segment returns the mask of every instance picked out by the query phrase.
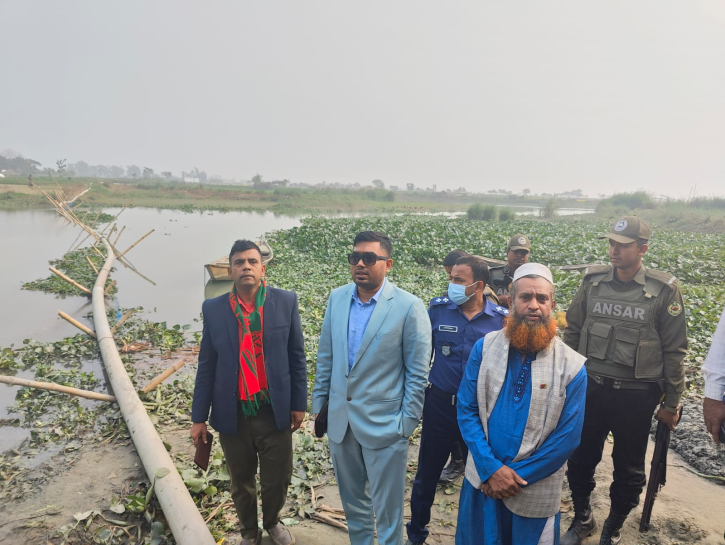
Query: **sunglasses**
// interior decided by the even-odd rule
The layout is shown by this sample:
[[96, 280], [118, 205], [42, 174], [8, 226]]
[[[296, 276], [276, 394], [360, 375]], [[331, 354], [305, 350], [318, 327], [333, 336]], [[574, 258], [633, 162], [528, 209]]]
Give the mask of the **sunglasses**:
[[348, 254], [348, 261], [350, 265], [357, 265], [362, 258], [364, 266], [370, 266], [374, 265], [377, 261], [382, 260], [384, 261], [388, 259], [388, 257], [380, 256], [372, 252], [368, 252], [362, 253], [355, 252]]

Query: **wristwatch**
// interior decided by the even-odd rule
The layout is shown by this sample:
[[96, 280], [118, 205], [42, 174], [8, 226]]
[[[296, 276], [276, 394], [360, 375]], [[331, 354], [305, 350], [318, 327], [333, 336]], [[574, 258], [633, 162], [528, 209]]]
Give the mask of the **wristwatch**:
[[662, 404], [661, 407], [661, 409], [671, 413], [676, 414], [678, 413], [679, 409], [678, 407], [672, 407]]

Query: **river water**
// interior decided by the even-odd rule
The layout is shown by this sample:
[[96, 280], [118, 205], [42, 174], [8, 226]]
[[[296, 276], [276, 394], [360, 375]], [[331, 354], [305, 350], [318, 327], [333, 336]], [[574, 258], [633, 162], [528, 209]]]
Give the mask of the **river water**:
[[[117, 281], [118, 291], [114, 305], [127, 308], [143, 306], [148, 319], [176, 324], [191, 324], [199, 315], [204, 294], [204, 264], [227, 254], [234, 240], [240, 238], [256, 239], [265, 232], [299, 225], [299, 219], [270, 213], [228, 212], [202, 212], [192, 213], [144, 208], [132, 208], [124, 211], [117, 220], [119, 227], [126, 226], [116, 246], [122, 252], [151, 229], [156, 231], [138, 244], [126, 256], [139, 272], [155, 283], [153, 284], [118, 263], [111, 277]], [[78, 319], [90, 310], [90, 298], [78, 296], [60, 298], [55, 295], [19, 289], [24, 282], [49, 276], [48, 261], [62, 257], [70, 248], [81, 229], [69, 225], [53, 211], [35, 210], [14, 212], [0, 211], [0, 297], [4, 315], [0, 320], [0, 346], [19, 345], [25, 337], [43, 341], [54, 341], [76, 333], [76, 329], [58, 316], [59, 309]], [[116, 215], [121, 209], [104, 209], [107, 214]]]
[[[234, 240], [240, 238], [256, 239], [264, 233], [279, 229], [286, 229], [299, 225], [299, 218], [263, 213], [235, 212], [222, 213], [205, 211], [192, 213], [144, 208], [131, 208], [123, 211], [118, 219], [118, 227], [126, 226], [116, 247], [122, 252], [150, 230], [156, 229], [125, 256], [150, 282], [118, 263], [111, 277], [116, 280], [119, 291], [109, 304], [119, 308], [144, 307], [144, 316], [153, 321], [192, 326], [190, 331], [201, 330], [201, 324], [192, 320], [199, 317], [204, 296], [205, 273], [203, 265], [228, 253]], [[61, 258], [71, 247], [81, 230], [65, 222], [54, 210], [28, 210], [24, 211], [0, 211], [0, 347], [21, 346], [23, 339], [30, 338], [41, 341], [55, 341], [79, 333], [77, 329], [58, 316], [59, 309], [93, 328], [84, 315], [91, 311], [90, 299], [83, 296], [58, 297], [52, 294], [22, 290], [22, 283], [49, 276], [49, 260]], [[26, 429], [0, 427], [0, 452], [15, 447], [30, 434]], [[13, 404], [18, 387], [0, 384], [0, 419], [8, 417], [7, 408]], [[100, 377], [100, 363], [89, 362], [89, 368]], [[33, 379], [33, 370], [24, 370], [15, 376]], [[115, 216], [121, 209], [111, 208], [103, 211]]]

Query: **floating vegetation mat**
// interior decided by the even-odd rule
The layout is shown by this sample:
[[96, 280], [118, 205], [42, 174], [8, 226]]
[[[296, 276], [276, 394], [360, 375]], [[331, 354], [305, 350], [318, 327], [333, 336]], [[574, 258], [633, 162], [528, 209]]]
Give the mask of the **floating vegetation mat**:
[[[61, 259], [49, 261], [50, 265], [81, 285], [91, 290], [95, 283], [97, 274], [88, 262], [88, 257], [99, 271], [103, 266], [106, 260], [92, 247], [86, 247], [66, 253]], [[52, 293], [63, 296], [70, 295], [78, 295], [91, 296], [52, 273], [49, 277], [29, 282], [23, 284], [22, 289]], [[115, 284], [108, 293], [113, 294], [117, 292]]]
[[[610, 223], [584, 220], [543, 222], [535, 220], [518, 220], [507, 222], [484, 222], [416, 215], [404, 216], [345, 218], [332, 219], [319, 217], [303, 218], [301, 227], [275, 232], [266, 237], [275, 251], [275, 258], [266, 271], [271, 285], [297, 292], [305, 338], [309, 376], [314, 377], [317, 343], [329, 294], [332, 289], [351, 281], [346, 255], [351, 251], [354, 236], [362, 230], [378, 230], [389, 234], [393, 245], [393, 265], [388, 278], [398, 286], [420, 297], [425, 303], [445, 290], [447, 279], [442, 268], [442, 258], [456, 247], [486, 257], [504, 259], [508, 241], [513, 233], [521, 232], [530, 237], [532, 246], [530, 261], [552, 266], [607, 262], [607, 241], [597, 239], [611, 228]], [[725, 236], [655, 230], [644, 261], [647, 267], [657, 268], [677, 275], [685, 298], [690, 341], [688, 362], [699, 367], [707, 351], [725, 300]], [[565, 311], [582, 280], [583, 272], [556, 270], [554, 274], [557, 287], [557, 308]]]

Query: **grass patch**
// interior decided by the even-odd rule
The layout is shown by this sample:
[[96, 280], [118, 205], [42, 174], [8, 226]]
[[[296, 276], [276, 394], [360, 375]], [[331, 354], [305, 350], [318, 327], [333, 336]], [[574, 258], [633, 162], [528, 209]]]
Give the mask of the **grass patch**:
[[720, 210], [725, 211], [725, 198], [717, 197], [697, 197], [686, 202], [687, 206], [693, 208], [697, 209], [712, 210]]

